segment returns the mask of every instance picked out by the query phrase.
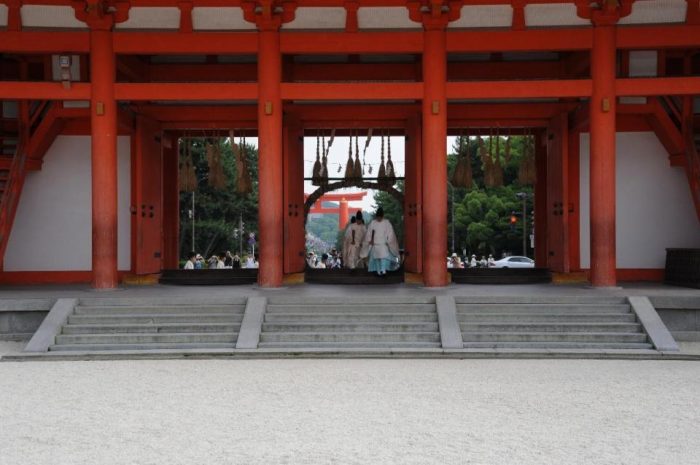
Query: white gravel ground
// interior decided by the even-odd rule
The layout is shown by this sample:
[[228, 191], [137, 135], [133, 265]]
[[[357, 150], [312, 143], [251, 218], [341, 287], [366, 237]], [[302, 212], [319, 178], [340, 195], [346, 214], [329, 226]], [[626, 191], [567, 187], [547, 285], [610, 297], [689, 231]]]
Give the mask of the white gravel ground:
[[0, 465], [216, 464], [617, 464], [698, 465], [700, 446], [700, 362], [639, 361], [495, 360], [173, 360], [167, 361], [65, 362], [0, 363]]

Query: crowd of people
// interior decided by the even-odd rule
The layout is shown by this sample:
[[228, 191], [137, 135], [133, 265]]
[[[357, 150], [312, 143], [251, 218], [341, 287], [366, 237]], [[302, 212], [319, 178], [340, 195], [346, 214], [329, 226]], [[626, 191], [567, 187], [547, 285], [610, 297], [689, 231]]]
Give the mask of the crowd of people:
[[344, 232], [342, 254], [333, 248], [329, 253], [323, 253], [320, 258], [313, 252], [307, 253], [307, 265], [312, 268], [327, 268], [365, 269], [382, 277], [389, 271], [393, 271], [399, 268], [401, 260], [401, 256], [397, 239], [391, 222], [384, 218], [383, 208], [379, 207], [376, 212], [373, 220], [366, 226], [361, 210], [352, 219]]
[[207, 260], [200, 254], [192, 252], [188, 255], [188, 259], [185, 263], [183, 269], [188, 270], [211, 269], [236, 269], [247, 268], [251, 269], [260, 268], [257, 254], [244, 255], [242, 259], [238, 254], [232, 254], [229, 250], [227, 252], [212, 256]]
[[481, 259], [477, 259], [476, 255], [472, 255], [471, 259], [467, 259], [463, 260], [458, 254], [454, 253], [453, 252], [452, 256], [447, 258], [447, 267], [451, 269], [460, 268], [478, 268], [495, 267], [495, 260], [493, 256], [489, 254], [488, 258], [482, 255]]

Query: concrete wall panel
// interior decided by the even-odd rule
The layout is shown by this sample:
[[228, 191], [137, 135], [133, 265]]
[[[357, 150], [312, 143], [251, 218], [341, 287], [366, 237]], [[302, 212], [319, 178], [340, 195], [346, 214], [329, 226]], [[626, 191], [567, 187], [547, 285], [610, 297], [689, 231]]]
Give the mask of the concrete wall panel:
[[[5, 271], [83, 271], [91, 269], [91, 243], [92, 237], [91, 214], [91, 177], [90, 136], [59, 136], [48, 151], [41, 171], [28, 172], [5, 257]], [[118, 215], [118, 264], [120, 270], [130, 270], [130, 180], [131, 174], [130, 137], [121, 135], [118, 139], [118, 182], [119, 186]]]
[[[665, 150], [653, 132], [639, 133], [617, 133], [616, 201], [617, 219], [616, 229], [617, 249], [617, 268], [659, 269], [665, 267], [665, 249], [675, 247], [700, 247], [700, 223], [694, 208], [685, 172], [679, 167], [671, 167]], [[582, 134], [580, 156], [580, 230], [581, 268], [590, 268], [589, 150], [590, 144], [589, 134]]]

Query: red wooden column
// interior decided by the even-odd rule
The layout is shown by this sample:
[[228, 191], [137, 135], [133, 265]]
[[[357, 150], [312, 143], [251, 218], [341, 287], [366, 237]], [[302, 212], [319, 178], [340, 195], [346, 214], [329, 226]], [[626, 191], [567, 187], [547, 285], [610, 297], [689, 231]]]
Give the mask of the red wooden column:
[[163, 150], [162, 156], [163, 206], [162, 263], [163, 269], [173, 269], [178, 268], [179, 256], [179, 184], [178, 180], [179, 174], [179, 159], [178, 140], [173, 133], [164, 133], [162, 138]]
[[616, 285], [616, 234], [615, 227], [616, 205], [615, 167], [616, 111], [615, 82], [616, 70], [616, 29], [613, 22], [605, 21], [594, 21], [593, 36], [593, 46], [591, 53], [592, 95], [590, 101], [590, 131], [591, 135], [590, 154], [590, 259], [591, 266], [590, 277], [592, 286], [608, 287]]
[[423, 123], [422, 144], [422, 170], [423, 264], [423, 280], [425, 285], [431, 287], [446, 286], [448, 282], [446, 263], [447, 249], [447, 166], [446, 69], [446, 37], [445, 28], [447, 20], [424, 21], [424, 46], [422, 64], [424, 91], [422, 106]]
[[407, 134], [405, 148], [405, 161], [404, 210], [404, 246], [406, 253], [404, 265], [407, 272], [422, 273], [422, 201], [421, 184], [422, 180], [421, 171], [421, 132], [420, 119], [416, 117], [407, 120]]
[[548, 191], [547, 186], [548, 173], [547, 166], [547, 146], [544, 135], [542, 131], [538, 131], [534, 134], [535, 140], [536, 174], [535, 195], [535, 249], [534, 254], [537, 267], [548, 267], [548, 240], [547, 235], [548, 227], [547, 223], [548, 217], [548, 207], [549, 203], [547, 195]]
[[264, 287], [278, 287], [282, 284], [283, 274], [283, 208], [282, 105], [280, 89], [281, 73], [281, 59], [279, 29], [280, 22], [278, 17], [272, 16], [271, 20], [262, 20], [258, 22], [259, 31], [258, 36], [258, 93], [259, 181], [259, 233], [260, 247], [259, 284]]
[[305, 257], [304, 190], [303, 141], [303, 132], [299, 119], [293, 115], [285, 115], [283, 132], [284, 142], [284, 158], [283, 162], [284, 170], [284, 204], [286, 211], [284, 218], [284, 273], [287, 274], [303, 272], [305, 265]]
[[107, 17], [103, 17], [101, 21], [92, 22], [90, 30], [91, 110], [92, 215], [92, 269], [93, 273], [92, 286], [98, 289], [107, 289], [116, 288], [118, 284], [117, 258], [117, 109], [114, 95], [115, 63], [111, 31], [112, 21]]

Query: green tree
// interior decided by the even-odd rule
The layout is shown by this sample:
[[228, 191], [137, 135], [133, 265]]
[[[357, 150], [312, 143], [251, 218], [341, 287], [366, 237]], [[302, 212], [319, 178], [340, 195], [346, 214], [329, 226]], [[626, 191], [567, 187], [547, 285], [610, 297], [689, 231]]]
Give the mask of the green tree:
[[[243, 253], [248, 250], [248, 233], [257, 233], [258, 215], [258, 158], [257, 147], [245, 144], [246, 159], [253, 183], [252, 193], [244, 196], [235, 192], [236, 167], [230, 139], [211, 139], [199, 138], [187, 141], [190, 145], [198, 183], [195, 199], [195, 229], [196, 235], [194, 247], [192, 243], [192, 220], [189, 213], [192, 208], [192, 193], [184, 192], [180, 193], [180, 256], [184, 257], [193, 250], [206, 256], [228, 250], [239, 251], [240, 237], [236, 234], [241, 219], [244, 224], [245, 236], [243, 240]], [[211, 143], [219, 143], [222, 150], [222, 162], [227, 181], [225, 190], [217, 190], [208, 185], [209, 170], [206, 154], [206, 145], [207, 140]], [[181, 144], [182, 151], [185, 144]]]
[[[455, 247], [458, 252], [466, 248], [468, 254], [493, 254], [496, 258], [504, 252], [522, 253], [522, 235], [523, 229], [522, 202], [517, 196], [517, 192], [525, 192], [530, 196], [528, 202], [528, 215], [532, 210], [532, 187], [518, 185], [518, 172], [524, 153], [527, 138], [520, 136], [510, 136], [510, 159], [506, 162], [506, 138], [501, 136], [499, 143], [499, 155], [504, 173], [504, 187], [486, 188], [483, 183], [484, 177], [483, 164], [478, 153], [478, 143], [475, 136], [470, 139], [468, 152], [471, 160], [473, 179], [472, 189], [454, 188], [454, 195], [451, 186], [448, 192], [448, 250], [451, 245], [452, 222], [454, 221]], [[448, 178], [454, 169], [460, 145], [458, 137], [448, 157]], [[510, 217], [514, 211], [518, 220], [514, 228], [510, 223]], [[454, 200], [454, 218], [452, 218], [452, 209], [450, 203]], [[464, 136], [462, 148], [466, 150], [467, 144]], [[492, 148], [495, 152], [495, 137]], [[484, 143], [488, 145], [488, 140], [484, 138]]]

